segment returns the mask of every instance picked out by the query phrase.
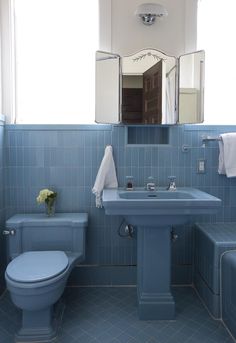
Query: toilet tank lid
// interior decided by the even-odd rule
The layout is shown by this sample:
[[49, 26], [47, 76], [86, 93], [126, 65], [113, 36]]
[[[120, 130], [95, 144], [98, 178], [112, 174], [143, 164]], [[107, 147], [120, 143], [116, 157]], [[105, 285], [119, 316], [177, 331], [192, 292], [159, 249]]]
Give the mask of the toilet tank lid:
[[46, 214], [41, 213], [39, 214], [17, 214], [13, 216], [6, 221], [6, 227], [15, 228], [25, 226], [61, 226], [84, 227], [86, 227], [88, 223], [88, 213], [57, 213], [52, 217], [47, 217]]
[[29, 283], [44, 281], [55, 277], [63, 272], [67, 268], [68, 264], [68, 258], [66, 254], [62, 251], [30, 251], [22, 254], [17, 257], [10, 262], [7, 267], [6, 272], [9, 278], [17, 282], [31, 282]]

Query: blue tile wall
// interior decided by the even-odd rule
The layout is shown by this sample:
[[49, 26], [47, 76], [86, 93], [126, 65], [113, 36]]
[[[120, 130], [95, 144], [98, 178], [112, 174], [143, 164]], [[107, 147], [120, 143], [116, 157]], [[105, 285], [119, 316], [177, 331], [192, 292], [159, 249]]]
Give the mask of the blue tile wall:
[[5, 245], [4, 238], [1, 233], [3, 226], [4, 228], [5, 215], [4, 194], [4, 156], [3, 158], [4, 151], [4, 122], [0, 115], [0, 294], [1, 294], [4, 288], [4, 281], [5, 261]]
[[[35, 199], [40, 189], [47, 187], [51, 187], [58, 191], [57, 211], [80, 212], [85, 211], [89, 213], [89, 225], [87, 235], [87, 256], [83, 267], [78, 267], [74, 272], [71, 279], [71, 283], [78, 284], [129, 284], [135, 283], [136, 247], [136, 239], [126, 239], [118, 237], [117, 230], [122, 220], [120, 217], [105, 216], [103, 209], [97, 209], [95, 205], [94, 196], [91, 191], [106, 145], [112, 144], [114, 149], [114, 157], [117, 169], [119, 185], [124, 187], [126, 175], [134, 175], [135, 186], [143, 186], [150, 175], [154, 176], [159, 186], [166, 186], [168, 182], [167, 175], [177, 175], [177, 186], [190, 186], [199, 188], [223, 199], [223, 205], [217, 215], [196, 217], [196, 221], [236, 221], [236, 178], [229, 179], [217, 173], [218, 157], [218, 142], [210, 142], [204, 149], [201, 138], [203, 134], [216, 135], [223, 132], [236, 131], [236, 126], [179, 126], [169, 128], [169, 145], [127, 145], [126, 128], [121, 126], [94, 125], [90, 126], [26, 125], [6, 125], [6, 146], [5, 150], [6, 158], [6, 212], [8, 217], [16, 213], [41, 212], [45, 209], [41, 206], [37, 205]], [[193, 236], [191, 222], [186, 225], [173, 228], [180, 238], [172, 245], [172, 282], [178, 284], [192, 283], [192, 256]], [[206, 174], [196, 174], [198, 158], [206, 158]], [[143, 128], [142, 137], [149, 133]], [[187, 151], [183, 153], [183, 146], [187, 147]]]

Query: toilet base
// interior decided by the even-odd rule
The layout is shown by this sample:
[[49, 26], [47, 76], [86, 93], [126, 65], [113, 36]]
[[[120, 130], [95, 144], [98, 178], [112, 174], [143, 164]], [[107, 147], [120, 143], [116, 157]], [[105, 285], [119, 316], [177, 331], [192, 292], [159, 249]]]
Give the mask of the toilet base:
[[65, 307], [64, 303], [61, 299], [58, 303], [51, 307], [40, 311], [23, 311], [22, 316], [22, 327], [15, 336], [15, 343], [24, 343], [31, 342], [31, 343], [35, 342], [40, 343], [52, 342], [56, 339], [61, 322]]

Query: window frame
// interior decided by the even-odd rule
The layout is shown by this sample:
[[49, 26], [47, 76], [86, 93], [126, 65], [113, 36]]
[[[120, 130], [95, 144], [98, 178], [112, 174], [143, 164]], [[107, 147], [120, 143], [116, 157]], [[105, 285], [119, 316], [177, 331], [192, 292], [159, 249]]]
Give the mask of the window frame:
[[15, 62], [15, 58], [14, 27], [14, 0], [0, 0], [1, 26], [1, 92], [2, 96], [1, 103], [1, 109], [6, 118], [6, 123], [10, 124], [15, 123]]

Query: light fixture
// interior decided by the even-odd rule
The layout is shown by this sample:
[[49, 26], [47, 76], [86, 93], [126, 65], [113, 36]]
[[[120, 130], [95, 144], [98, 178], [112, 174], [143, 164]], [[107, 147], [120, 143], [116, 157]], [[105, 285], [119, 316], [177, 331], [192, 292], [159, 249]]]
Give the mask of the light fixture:
[[158, 17], [160, 18], [168, 15], [168, 13], [166, 9], [163, 5], [156, 3], [146, 3], [139, 5], [136, 11], [135, 10], [135, 15], [139, 16], [142, 20], [145, 25], [152, 25], [155, 21], [156, 17]]

